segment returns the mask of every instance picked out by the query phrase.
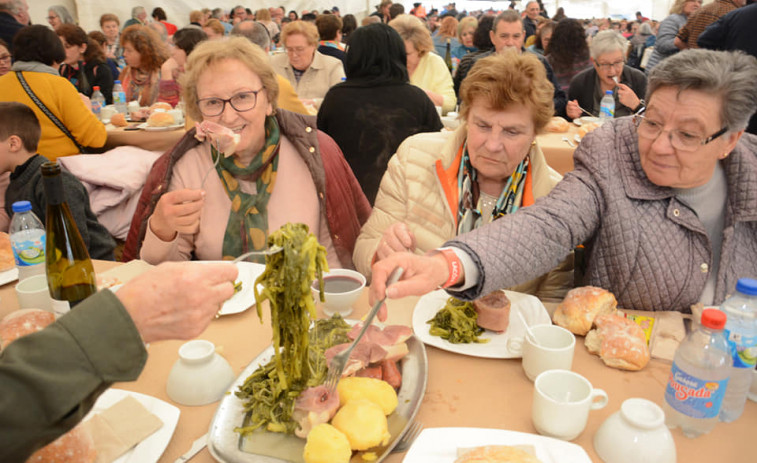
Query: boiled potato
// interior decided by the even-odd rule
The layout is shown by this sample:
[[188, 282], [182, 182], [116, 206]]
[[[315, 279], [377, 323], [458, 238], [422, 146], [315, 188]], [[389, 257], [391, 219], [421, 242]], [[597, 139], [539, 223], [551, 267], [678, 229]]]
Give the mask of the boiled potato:
[[385, 445], [391, 437], [386, 417], [381, 407], [372, 401], [365, 399], [353, 399], [340, 408], [332, 420], [333, 426], [345, 435], [353, 450], [365, 450], [380, 445]]
[[343, 406], [350, 401], [356, 399], [366, 399], [378, 405], [386, 416], [394, 411], [398, 404], [398, 400], [397, 395], [393, 387], [383, 380], [366, 377], [345, 377], [340, 380], [338, 384], [337, 389], [340, 401], [340, 406]]
[[314, 427], [307, 436], [307, 441], [304, 450], [303, 456], [305, 463], [348, 463], [352, 454], [350, 443], [345, 435], [333, 426], [325, 422]]

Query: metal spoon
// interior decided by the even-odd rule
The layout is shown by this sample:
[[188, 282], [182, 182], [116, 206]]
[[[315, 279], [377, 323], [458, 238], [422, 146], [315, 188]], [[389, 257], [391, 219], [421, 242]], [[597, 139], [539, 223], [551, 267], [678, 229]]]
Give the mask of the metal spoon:
[[564, 136], [563, 135], [562, 140], [569, 144], [569, 146], [575, 148], [576, 145], [566, 136]]

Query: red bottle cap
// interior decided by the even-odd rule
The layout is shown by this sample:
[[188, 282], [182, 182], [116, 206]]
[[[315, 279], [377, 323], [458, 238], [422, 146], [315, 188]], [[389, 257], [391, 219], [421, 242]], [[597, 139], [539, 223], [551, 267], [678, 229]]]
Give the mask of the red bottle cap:
[[703, 310], [701, 320], [701, 324], [706, 327], [717, 330], [722, 330], [725, 326], [727, 317], [725, 313], [716, 309], [711, 308]]

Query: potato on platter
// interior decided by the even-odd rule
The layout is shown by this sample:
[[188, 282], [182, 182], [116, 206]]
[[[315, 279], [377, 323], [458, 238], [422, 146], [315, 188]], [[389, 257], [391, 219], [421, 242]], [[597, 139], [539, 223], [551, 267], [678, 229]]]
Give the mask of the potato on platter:
[[345, 404], [336, 414], [332, 421], [332, 425], [346, 436], [352, 450], [365, 450], [376, 446], [388, 444], [391, 435], [388, 430], [388, 423], [383, 411], [379, 405], [366, 399], [353, 399]]
[[396, 408], [398, 404], [398, 399], [394, 388], [385, 381], [379, 379], [368, 377], [345, 377], [340, 380], [337, 386], [337, 390], [340, 401], [340, 407], [353, 400], [360, 399], [365, 399], [374, 403], [379, 406], [385, 415], [391, 414]]
[[350, 460], [352, 453], [348, 439], [343, 433], [330, 424], [324, 423], [316, 426], [312, 429], [308, 435], [303, 455], [305, 463], [346, 463]]

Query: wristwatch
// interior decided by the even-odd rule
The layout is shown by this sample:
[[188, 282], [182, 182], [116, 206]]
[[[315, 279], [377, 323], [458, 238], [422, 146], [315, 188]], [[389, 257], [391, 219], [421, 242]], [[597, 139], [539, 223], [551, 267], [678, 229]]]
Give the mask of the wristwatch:
[[634, 113], [638, 113], [645, 109], [646, 104], [645, 100], [641, 99], [639, 101], [639, 105], [631, 111]]

